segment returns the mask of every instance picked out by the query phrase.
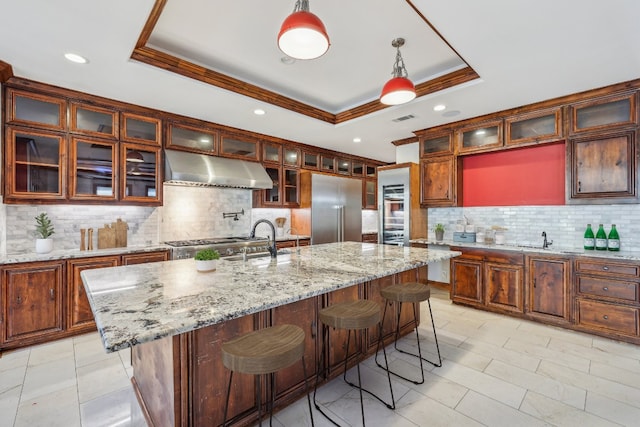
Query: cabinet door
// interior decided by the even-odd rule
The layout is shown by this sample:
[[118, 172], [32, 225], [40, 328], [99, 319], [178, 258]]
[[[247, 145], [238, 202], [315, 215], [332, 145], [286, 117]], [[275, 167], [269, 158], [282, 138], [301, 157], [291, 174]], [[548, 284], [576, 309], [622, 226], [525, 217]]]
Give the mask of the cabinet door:
[[167, 148], [176, 149], [186, 151], [192, 151], [214, 156], [217, 152], [218, 140], [218, 135], [216, 131], [194, 126], [173, 123], [169, 123], [167, 127], [167, 135], [165, 143]]
[[563, 137], [562, 124], [562, 109], [560, 107], [550, 110], [538, 111], [511, 117], [505, 118], [505, 145], [509, 146], [518, 145], [525, 145], [559, 140]]
[[570, 150], [571, 178], [571, 197], [574, 201], [578, 199], [604, 199], [608, 202], [637, 201], [635, 132], [624, 132], [619, 134], [595, 136], [570, 140], [569, 146]]
[[[366, 299], [377, 302], [384, 311], [386, 300], [381, 296], [380, 291], [385, 288], [394, 284], [394, 276], [388, 276], [373, 280], [366, 285]], [[386, 314], [382, 332], [383, 336], [383, 340], [387, 343], [391, 342], [395, 333], [397, 322], [397, 303], [389, 303], [386, 307]], [[367, 352], [375, 351], [379, 338], [379, 331], [378, 326], [369, 328], [367, 335]], [[405, 304], [403, 311], [411, 310], [410, 304]]]
[[282, 188], [283, 196], [283, 206], [292, 207], [297, 207], [299, 204], [299, 170], [295, 169], [283, 168], [283, 184]]
[[95, 330], [95, 323], [93, 315], [80, 274], [83, 270], [98, 268], [113, 267], [118, 265], [118, 256], [102, 257], [72, 260], [68, 261], [68, 274], [69, 276], [67, 292], [67, 329], [71, 331], [88, 331]]
[[450, 263], [452, 287], [451, 288], [451, 299], [456, 302], [475, 305], [479, 305], [483, 304], [482, 273], [482, 261], [467, 259], [462, 257], [452, 258]]
[[130, 265], [147, 263], [156, 262], [167, 261], [169, 257], [168, 251], [160, 251], [156, 252], [148, 252], [142, 253], [128, 254], [122, 255], [122, 265]]
[[60, 200], [65, 199], [66, 173], [65, 163], [66, 151], [66, 143], [63, 136], [53, 133], [42, 132], [31, 130], [25, 131], [8, 127], [5, 142], [5, 169], [4, 178], [6, 199], [27, 199]]
[[485, 300], [487, 306], [504, 310], [522, 313], [524, 305], [523, 288], [523, 267], [520, 265], [512, 265], [486, 262], [484, 266]]
[[239, 136], [228, 134], [223, 134], [221, 137], [221, 142], [220, 155], [227, 157], [230, 157], [257, 161], [259, 156], [259, 141], [248, 138], [244, 136]]
[[363, 209], [372, 209], [377, 210], [377, 181], [373, 180], [365, 179], [363, 182]]
[[159, 146], [161, 146], [161, 120], [156, 118], [135, 114], [123, 112], [122, 115], [121, 132], [120, 134], [121, 140], [135, 143], [148, 144]]
[[2, 305], [4, 322], [3, 327], [3, 342], [25, 340], [31, 343], [63, 331], [62, 292], [64, 262], [43, 262], [4, 267], [2, 274]]
[[319, 154], [315, 153], [307, 152], [303, 152], [302, 157], [302, 167], [306, 169], [314, 170], [318, 170], [320, 166], [319, 158]]
[[335, 165], [336, 161], [335, 157], [322, 155], [321, 157], [320, 170], [327, 172], [333, 173], [337, 170]]
[[7, 122], [28, 126], [61, 131], [66, 129], [66, 113], [67, 105], [64, 99], [55, 97], [7, 88]]
[[571, 127], [570, 129], [572, 134], [591, 131], [610, 129], [614, 127], [635, 126], [636, 122], [636, 93], [630, 93], [589, 100], [581, 103], [570, 105], [568, 109]]
[[112, 110], [95, 106], [80, 104], [73, 102], [71, 106], [70, 132], [105, 138], [118, 139], [119, 135], [118, 117], [118, 113]]
[[161, 204], [162, 186], [160, 179], [162, 175], [160, 160], [160, 148], [156, 148], [137, 144], [121, 143], [120, 158], [120, 200], [144, 204], [157, 205]]
[[[275, 308], [271, 310], [272, 326], [287, 324], [295, 325], [301, 327], [305, 333], [305, 364], [307, 376], [309, 380], [313, 377], [317, 367], [317, 346], [316, 348], [318, 328], [317, 321], [319, 299], [315, 297], [310, 298]], [[301, 363], [297, 362], [287, 368], [281, 370], [276, 373], [276, 399], [284, 392], [290, 392], [294, 389], [304, 389], [304, 375]]]
[[282, 164], [282, 148], [281, 144], [271, 142], [267, 142], [263, 141], [261, 145], [262, 145], [262, 163], [272, 163], [278, 165]]
[[526, 310], [529, 315], [542, 318], [547, 321], [566, 322], [570, 320], [570, 261], [564, 258], [542, 257], [528, 256], [528, 262], [527, 305]]
[[503, 145], [502, 128], [502, 121], [498, 120], [489, 122], [474, 124], [462, 128], [455, 131], [458, 148], [458, 152], [462, 154], [467, 153], [485, 151], [501, 147]]
[[115, 142], [84, 138], [72, 137], [70, 145], [70, 172], [69, 181], [70, 185], [69, 194], [70, 198], [76, 200], [93, 200], [116, 201], [118, 196], [117, 175], [117, 167], [113, 168], [117, 163], [117, 151]]
[[300, 160], [301, 158], [300, 149], [297, 148], [284, 146], [283, 149], [283, 165], [290, 167], [300, 168]]
[[420, 150], [420, 157], [423, 158], [431, 156], [435, 154], [453, 153], [453, 136], [452, 132], [448, 131], [447, 132], [421, 136], [419, 140]]
[[421, 166], [421, 199], [420, 203], [429, 206], [455, 206], [457, 198], [462, 196], [457, 194], [457, 170], [455, 156], [442, 156], [422, 159], [420, 162]]

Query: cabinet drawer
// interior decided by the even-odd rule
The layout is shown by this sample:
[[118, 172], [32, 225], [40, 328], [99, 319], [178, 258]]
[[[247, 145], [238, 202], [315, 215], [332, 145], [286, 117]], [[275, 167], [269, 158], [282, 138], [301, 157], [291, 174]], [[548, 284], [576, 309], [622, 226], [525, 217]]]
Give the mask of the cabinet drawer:
[[640, 275], [640, 265], [631, 263], [609, 262], [605, 260], [596, 260], [588, 259], [584, 260], [578, 259], [576, 262], [576, 273], [582, 273], [586, 272], [590, 273], [609, 274], [614, 274], [618, 276], [637, 277]]
[[634, 302], [637, 301], [638, 293], [638, 283], [630, 282], [608, 280], [603, 278], [577, 276], [578, 286], [579, 293], [613, 298]]
[[631, 307], [626, 307], [610, 304], [586, 300], [578, 299], [578, 308], [579, 324], [585, 326], [602, 329], [606, 329], [628, 335], [638, 335], [638, 309]]

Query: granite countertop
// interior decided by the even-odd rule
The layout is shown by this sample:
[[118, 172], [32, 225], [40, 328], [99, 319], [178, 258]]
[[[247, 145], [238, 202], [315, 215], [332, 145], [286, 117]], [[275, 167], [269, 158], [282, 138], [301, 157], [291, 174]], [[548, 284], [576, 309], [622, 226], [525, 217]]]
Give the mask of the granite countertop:
[[636, 261], [640, 261], [640, 251], [636, 250], [631, 250], [622, 248], [620, 251], [607, 251], [585, 250], [581, 248], [564, 247], [551, 245], [548, 249], [544, 249], [540, 246], [528, 245], [506, 244], [471, 243], [459, 242], [455, 242], [451, 240], [436, 241], [435, 239], [427, 238], [421, 239], [411, 239], [410, 243], [426, 244], [436, 246], [451, 246], [465, 248], [473, 248], [512, 251], [517, 251], [525, 253], [547, 254], [560, 255], [583, 256], [595, 257], [609, 259], [615, 259]]
[[218, 260], [216, 271], [204, 273], [196, 271], [194, 260], [190, 259], [87, 270], [80, 273], [106, 350], [114, 351], [137, 344], [179, 334], [300, 300], [460, 255], [460, 252], [354, 242], [344, 242], [301, 247], [299, 253], [292, 251], [273, 260], [269, 257], [238, 261]]
[[143, 246], [132, 246], [104, 249], [100, 249], [80, 251], [79, 249], [74, 249], [54, 250], [46, 254], [38, 254], [33, 251], [22, 253], [18, 253], [8, 254], [0, 256], [0, 265], [28, 262], [51, 261], [80, 258], [93, 257], [137, 253], [151, 252], [170, 249], [170, 246], [163, 244]]

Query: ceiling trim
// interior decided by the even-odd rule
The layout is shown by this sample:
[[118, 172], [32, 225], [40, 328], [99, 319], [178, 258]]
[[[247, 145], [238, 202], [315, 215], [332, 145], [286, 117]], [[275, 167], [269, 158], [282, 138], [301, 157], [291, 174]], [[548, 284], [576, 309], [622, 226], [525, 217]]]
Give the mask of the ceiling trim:
[[[261, 101], [323, 121], [333, 124], [337, 124], [358, 118], [391, 107], [381, 103], [377, 99], [335, 114], [235, 78], [147, 46], [148, 41], [168, 0], [156, 0], [132, 53], [131, 59], [156, 67]], [[464, 83], [477, 79], [479, 76], [467, 63], [466, 67], [425, 82], [415, 85], [417, 98]], [[409, 0], [405, 0], [411, 7], [430, 28], [466, 63], [466, 62]]]
[[14, 76], [12, 66], [4, 61], [0, 60], [0, 83], [4, 83], [12, 77]]

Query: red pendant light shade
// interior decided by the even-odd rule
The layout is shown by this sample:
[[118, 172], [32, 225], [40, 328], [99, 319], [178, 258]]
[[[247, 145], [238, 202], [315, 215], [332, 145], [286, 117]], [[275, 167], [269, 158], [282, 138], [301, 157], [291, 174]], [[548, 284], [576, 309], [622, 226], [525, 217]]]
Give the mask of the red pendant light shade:
[[396, 60], [393, 69], [393, 76], [383, 87], [380, 98], [380, 102], [387, 105], [399, 105], [413, 100], [416, 96], [414, 84], [408, 78], [408, 74], [406, 69], [399, 49], [404, 43], [404, 38], [398, 38], [392, 41], [392, 46], [397, 49]]
[[278, 45], [282, 52], [292, 58], [299, 59], [314, 59], [319, 57], [326, 53], [330, 44], [329, 39], [324, 25], [318, 17], [309, 11], [308, 0], [298, 0], [295, 5], [294, 12], [285, 19], [281, 27], [278, 37]]

